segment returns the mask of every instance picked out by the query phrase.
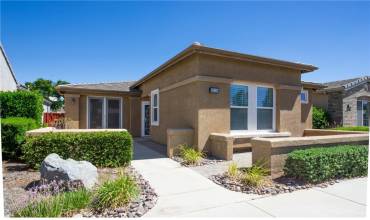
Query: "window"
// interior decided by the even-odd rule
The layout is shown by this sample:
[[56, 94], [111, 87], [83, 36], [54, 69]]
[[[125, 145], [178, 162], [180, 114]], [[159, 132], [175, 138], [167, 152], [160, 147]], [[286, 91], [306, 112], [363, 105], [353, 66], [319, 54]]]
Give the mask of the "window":
[[87, 127], [91, 129], [113, 128], [111, 129], [122, 128], [122, 113], [121, 98], [109, 97], [88, 97], [88, 101], [87, 106], [88, 110], [87, 112], [88, 116]]
[[357, 125], [360, 126], [369, 126], [369, 115], [370, 103], [366, 100], [358, 100], [357, 103]]
[[231, 130], [248, 130], [248, 86], [238, 85], [231, 85], [230, 93], [230, 97], [231, 119]]
[[262, 87], [257, 87], [257, 130], [272, 130], [273, 128], [273, 90], [272, 88]]
[[157, 89], [152, 91], [151, 92], [151, 125], [159, 126], [159, 89]]
[[275, 120], [274, 97], [274, 89], [271, 87], [258, 86], [253, 84], [244, 85], [236, 84], [232, 84], [230, 87], [230, 127], [232, 131], [270, 131], [275, 129], [275, 125], [274, 120]]
[[308, 104], [308, 90], [302, 90], [301, 93], [301, 103], [304, 104]]

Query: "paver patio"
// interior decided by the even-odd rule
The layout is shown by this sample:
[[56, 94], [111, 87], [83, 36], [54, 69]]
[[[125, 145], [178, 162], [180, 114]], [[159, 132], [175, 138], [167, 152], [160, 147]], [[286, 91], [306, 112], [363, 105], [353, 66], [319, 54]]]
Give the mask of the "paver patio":
[[144, 216], [147, 217], [184, 216], [207, 217], [223, 216], [226, 217], [268, 217], [274, 216], [278, 217], [299, 216], [303, 217], [314, 216], [323, 217], [330, 216], [334, 217], [339, 216], [365, 216], [366, 208], [366, 186], [367, 178], [361, 178], [343, 181], [327, 188], [316, 188], [298, 191], [291, 193], [264, 197], [256, 195], [249, 195], [228, 190], [215, 184], [204, 176], [194, 170], [182, 166], [178, 163], [166, 157], [158, 150], [155, 151], [150, 149], [142, 143], [135, 141], [135, 148], [134, 159], [132, 164], [150, 183], [159, 195], [157, 205]]

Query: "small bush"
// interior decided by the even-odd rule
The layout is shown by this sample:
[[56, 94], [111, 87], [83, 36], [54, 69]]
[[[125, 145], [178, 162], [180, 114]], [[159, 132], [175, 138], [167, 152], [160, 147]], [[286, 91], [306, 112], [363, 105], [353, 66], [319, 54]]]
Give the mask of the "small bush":
[[231, 179], [235, 180], [239, 178], [241, 173], [240, 172], [238, 168], [237, 163], [234, 162], [232, 163], [228, 166], [227, 176]]
[[36, 122], [41, 124], [41, 120], [43, 109], [43, 98], [40, 94], [36, 92], [26, 91], [16, 91], [12, 92], [9, 91], [5, 92], [0, 92], [0, 103], [1, 105], [0, 114], [2, 118], [13, 117], [21, 117], [32, 118], [36, 120]]
[[38, 128], [39, 124], [33, 119], [29, 118], [13, 117], [1, 119], [1, 133], [2, 149], [3, 159], [18, 159], [21, 155], [21, 147], [25, 140], [25, 135], [26, 131]]
[[81, 209], [85, 208], [90, 204], [91, 200], [91, 193], [86, 190], [77, 190], [79, 191], [68, 192], [59, 194], [55, 196], [46, 197], [40, 201], [35, 201], [31, 203], [25, 207], [15, 212], [14, 216], [17, 217], [60, 217], [66, 215], [66, 214], [75, 212]]
[[243, 176], [243, 182], [248, 185], [254, 187], [258, 187], [262, 185], [263, 185], [264, 182], [266, 177], [269, 173], [269, 170], [265, 168], [264, 168], [263, 164], [259, 163], [255, 163], [257, 164], [252, 165], [252, 167], [246, 169], [246, 170]]
[[22, 147], [23, 156], [22, 157], [27, 163], [33, 167], [38, 167], [47, 155], [54, 153], [58, 154], [63, 158], [71, 158], [77, 160], [86, 160], [100, 167], [116, 167], [128, 165], [132, 159], [133, 149], [132, 137], [127, 131], [119, 132], [111, 132], [106, 131], [102, 132], [92, 132], [70, 133], [49, 133], [37, 136], [30, 136], [26, 137], [26, 142]]
[[123, 206], [134, 199], [139, 195], [139, 189], [135, 181], [128, 176], [122, 175], [114, 180], [107, 181], [102, 184], [98, 189], [96, 193], [93, 205], [96, 209], [115, 208]]
[[335, 178], [339, 178], [363, 176], [367, 175], [368, 159], [368, 147], [364, 145], [355, 146], [346, 145], [342, 146], [321, 148], [315, 148], [303, 150], [297, 150], [288, 154], [284, 170], [286, 175], [300, 179], [309, 182], [316, 183], [321, 182]]
[[352, 131], [369, 131], [369, 127], [365, 126], [355, 126], [351, 127], [340, 127], [332, 128], [335, 130]]
[[204, 155], [203, 153], [198, 151], [193, 148], [186, 145], [182, 145], [181, 147], [180, 145], [180, 156], [184, 161], [187, 164], [197, 164], [203, 159]]
[[313, 128], [317, 129], [321, 129], [328, 128], [330, 124], [330, 118], [328, 112], [322, 108], [314, 107], [313, 106], [313, 111], [312, 118]]

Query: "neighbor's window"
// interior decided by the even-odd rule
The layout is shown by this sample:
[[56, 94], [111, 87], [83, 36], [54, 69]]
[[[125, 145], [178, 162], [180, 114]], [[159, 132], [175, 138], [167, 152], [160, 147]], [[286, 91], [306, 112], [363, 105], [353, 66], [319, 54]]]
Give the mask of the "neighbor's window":
[[302, 90], [301, 93], [301, 103], [306, 104], [308, 103], [308, 90]]
[[151, 125], [159, 125], [159, 89], [157, 89], [152, 91], [151, 92]]
[[230, 123], [231, 121], [231, 130], [248, 130], [248, 86], [240, 85], [231, 85], [230, 90], [230, 102], [231, 118]]
[[272, 130], [273, 128], [273, 88], [263, 87], [257, 87], [257, 130]]

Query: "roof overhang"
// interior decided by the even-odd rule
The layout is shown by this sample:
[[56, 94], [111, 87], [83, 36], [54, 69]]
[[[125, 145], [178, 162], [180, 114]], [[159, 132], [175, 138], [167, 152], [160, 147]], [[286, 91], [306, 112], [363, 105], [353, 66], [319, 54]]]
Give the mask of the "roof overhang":
[[170, 67], [180, 61], [196, 53], [201, 54], [205, 54], [224, 57], [227, 58], [237, 59], [242, 61], [258, 63], [269, 65], [277, 66], [287, 68], [298, 70], [302, 73], [312, 72], [319, 68], [311, 65], [292, 62], [286, 61], [270, 58], [251, 55], [230, 51], [214, 48], [203, 46], [197, 43], [195, 43], [185, 49], [145, 76], [132, 85], [131, 88], [134, 88], [138, 86], [157, 75], [164, 70]]
[[76, 94], [87, 93], [98, 94], [96, 93], [103, 94], [112, 94], [112, 93], [124, 95], [139, 95], [142, 93], [139, 91], [134, 90], [132, 91], [126, 91], [116, 90], [98, 89], [92, 89], [76, 88], [60, 85], [58, 86], [56, 86], [56, 91], [61, 95], [68, 93]]
[[320, 83], [307, 82], [303, 81], [301, 83], [303, 87], [304, 88], [309, 89], [313, 89], [317, 90], [326, 88], [326, 86]]

